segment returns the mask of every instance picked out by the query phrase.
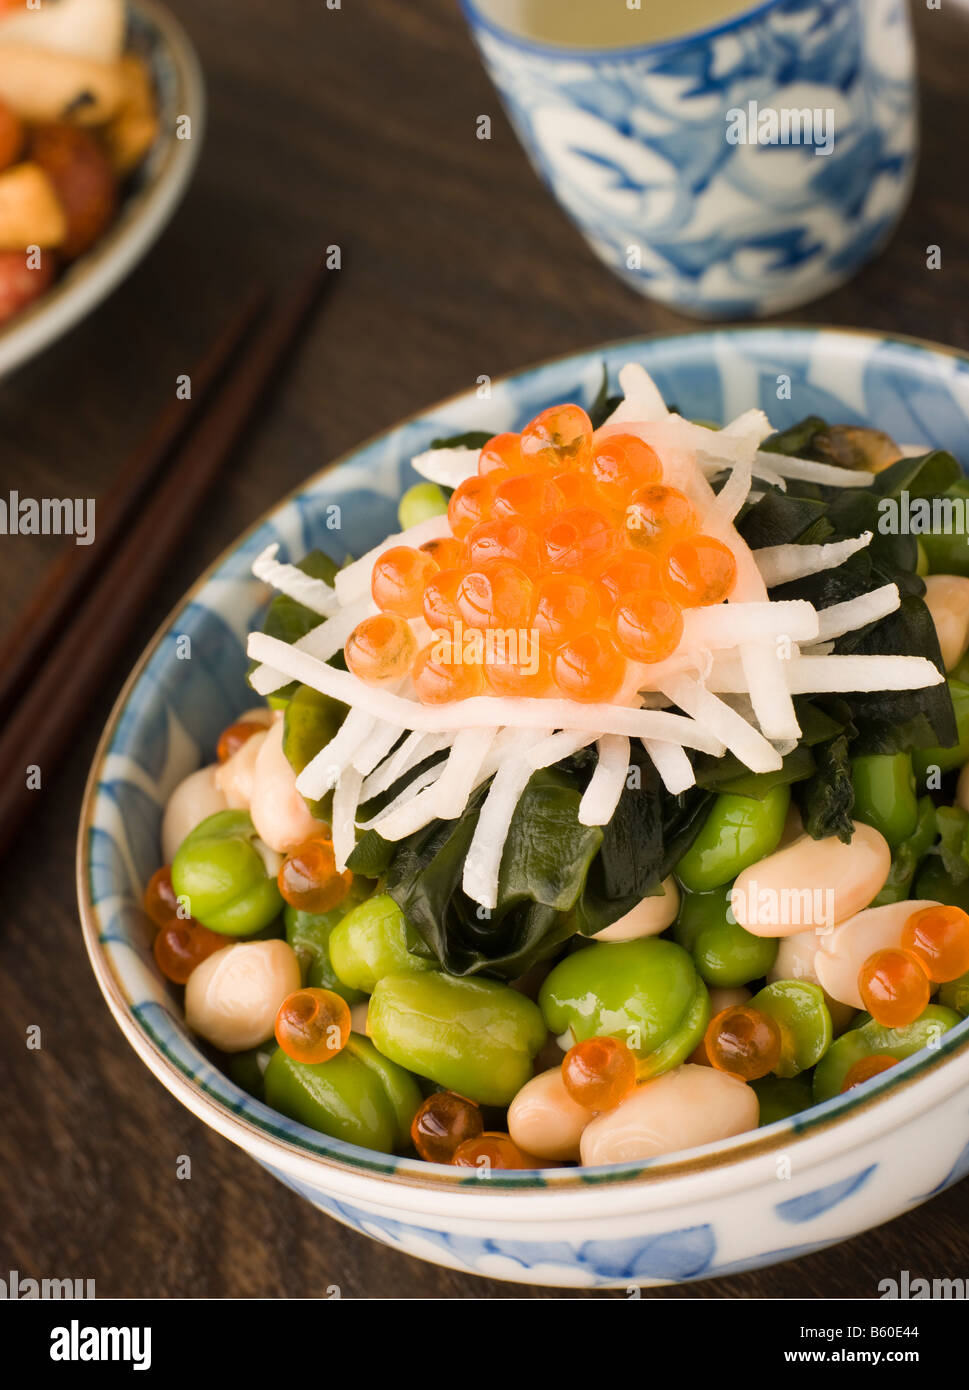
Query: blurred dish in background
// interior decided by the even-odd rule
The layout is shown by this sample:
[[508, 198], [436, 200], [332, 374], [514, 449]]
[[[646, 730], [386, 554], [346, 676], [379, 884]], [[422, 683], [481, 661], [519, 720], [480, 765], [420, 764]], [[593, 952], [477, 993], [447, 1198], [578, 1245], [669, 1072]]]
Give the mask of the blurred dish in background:
[[0, 0], [0, 376], [11, 370], [66, 331], [114, 288], [147, 250], [174, 211], [194, 167], [203, 135], [204, 95], [197, 60], [185, 35], [166, 10], [148, 0], [58, 0], [34, 11]]
[[641, 293], [703, 318], [748, 317], [777, 313], [820, 296], [855, 274], [888, 239], [911, 194], [918, 144], [913, 42], [906, 0], [771, 0], [756, 5], [732, 0], [679, 0], [678, 4], [602, 5], [601, 0], [462, 0], [474, 37], [534, 166], [602, 260]]

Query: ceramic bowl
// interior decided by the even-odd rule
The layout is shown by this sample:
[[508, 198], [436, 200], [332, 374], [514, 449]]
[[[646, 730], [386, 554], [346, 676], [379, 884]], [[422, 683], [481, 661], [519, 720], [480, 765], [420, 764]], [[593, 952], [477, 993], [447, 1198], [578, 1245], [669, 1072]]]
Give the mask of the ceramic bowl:
[[436, 437], [468, 428], [518, 429], [541, 408], [563, 399], [592, 401], [606, 366], [611, 379], [626, 360], [641, 361], [654, 375], [666, 398], [692, 417], [721, 420], [758, 405], [781, 427], [813, 412], [836, 421], [875, 424], [904, 442], [944, 446], [969, 459], [969, 358], [921, 343], [809, 327], [718, 331], [613, 344], [541, 365], [495, 384], [490, 401], [468, 393], [422, 413], [363, 446], [313, 479], [267, 514], [202, 576], [152, 640], [118, 699], [95, 757], [82, 808], [78, 847], [78, 889], [84, 937], [96, 978], [125, 1036], [155, 1076], [195, 1114], [336, 1220], [410, 1254], [477, 1274], [549, 1285], [585, 1287], [658, 1284], [726, 1274], [807, 1253], [891, 1218], [947, 1187], [969, 1170], [969, 1020], [943, 1036], [936, 1051], [919, 1053], [868, 1084], [803, 1114], [719, 1144], [654, 1160], [603, 1168], [478, 1175], [364, 1150], [324, 1136], [280, 1115], [239, 1089], [215, 1067], [183, 1024], [179, 998], [154, 969], [148, 923], [138, 904], [143, 886], [160, 861], [159, 827], [166, 796], [183, 776], [210, 757], [220, 729], [251, 702], [245, 682], [245, 632], [259, 621], [267, 593], [249, 574], [250, 561], [273, 540], [294, 560], [311, 547], [359, 554], [394, 528], [396, 500], [414, 478], [407, 461]]
[[[128, 7], [127, 48], [144, 59], [152, 72], [160, 113], [160, 132], [149, 154], [131, 177], [116, 221], [91, 249], [60, 276], [47, 293], [0, 329], [0, 378], [8, 374], [67, 332], [106, 298], [151, 248], [176, 210], [192, 176], [204, 137], [205, 101], [203, 80], [194, 49], [175, 17], [154, 0], [132, 0]], [[175, 132], [176, 120], [183, 115], [191, 118], [191, 139], [178, 139]]]

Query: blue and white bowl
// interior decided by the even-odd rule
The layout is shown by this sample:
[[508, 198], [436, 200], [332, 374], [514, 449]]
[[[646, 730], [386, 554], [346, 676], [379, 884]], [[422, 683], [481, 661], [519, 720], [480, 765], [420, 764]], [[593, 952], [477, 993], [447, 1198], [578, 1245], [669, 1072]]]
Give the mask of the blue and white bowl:
[[419, 414], [320, 473], [263, 518], [201, 578], [154, 637], [117, 701], [95, 757], [82, 809], [78, 848], [78, 890], [85, 941], [99, 985], [124, 1034], [150, 1069], [191, 1111], [336, 1220], [410, 1254], [472, 1273], [526, 1282], [581, 1287], [661, 1284], [715, 1276], [784, 1260], [851, 1236], [917, 1205], [969, 1173], [969, 1020], [869, 1084], [799, 1116], [713, 1146], [635, 1164], [479, 1175], [376, 1153], [322, 1136], [255, 1101], [212, 1065], [184, 1025], [179, 998], [155, 970], [140, 892], [160, 861], [159, 826], [166, 797], [181, 778], [210, 757], [221, 728], [252, 701], [244, 679], [246, 631], [259, 621], [266, 594], [248, 572], [252, 558], [274, 540], [295, 560], [311, 547], [359, 554], [394, 528], [396, 499], [414, 479], [407, 460], [436, 437], [467, 428], [517, 429], [544, 406], [566, 399], [592, 401], [606, 365], [612, 378], [626, 360], [642, 361], [669, 400], [690, 416], [721, 420], [760, 405], [781, 428], [808, 414], [884, 428], [902, 442], [945, 447], [969, 459], [969, 357], [916, 342], [806, 327], [717, 331], [625, 342], [546, 363], [495, 384], [490, 401], [469, 393]]
[[[486, 0], [461, 0], [473, 34], [525, 149], [543, 180], [604, 262], [641, 293], [699, 317], [736, 318], [775, 314], [826, 293], [855, 274], [888, 239], [909, 198], [914, 178], [918, 141], [914, 49], [906, 0], [763, 0], [717, 28], [646, 47], [585, 51], [524, 39], [492, 23]], [[814, 143], [730, 143], [749, 126], [751, 101], [758, 112], [817, 112]], [[830, 151], [823, 154], [825, 130], [833, 136]]]

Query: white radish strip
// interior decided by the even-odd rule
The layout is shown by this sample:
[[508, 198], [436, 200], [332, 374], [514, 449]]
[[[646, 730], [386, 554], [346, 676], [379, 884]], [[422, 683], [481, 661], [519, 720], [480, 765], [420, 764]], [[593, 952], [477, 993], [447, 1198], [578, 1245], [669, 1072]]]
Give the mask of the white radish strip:
[[733, 522], [743, 506], [750, 492], [752, 477], [751, 468], [738, 465], [731, 470], [725, 483], [716, 497], [713, 508], [713, 515], [722, 522]]
[[818, 611], [818, 641], [827, 641], [881, 620], [896, 610], [901, 602], [897, 585], [888, 584], [870, 592]]
[[386, 757], [406, 732], [398, 725], [378, 724], [372, 735], [357, 751], [352, 760], [352, 766], [364, 777], [368, 776]]
[[669, 412], [662, 395], [649, 373], [639, 363], [628, 363], [618, 372], [618, 379], [624, 398], [605, 423], [609, 425], [663, 419], [668, 416]]
[[708, 728], [753, 772], [773, 771], [780, 768], [782, 760], [770, 743], [734, 710], [702, 686], [685, 676], [671, 681], [663, 690], [671, 700]]
[[423, 705], [362, 681], [351, 674], [314, 660], [281, 640], [262, 633], [252, 633], [248, 641], [248, 654], [255, 660], [264, 661], [314, 689], [401, 727], [438, 733], [474, 726], [512, 727], [525, 729], [568, 728], [579, 732], [612, 733], [676, 743], [702, 751], [715, 752], [718, 740], [693, 719], [668, 712], [543, 698], [508, 698], [479, 696], [445, 705]]
[[695, 772], [684, 750], [674, 744], [662, 744], [649, 740], [643, 740], [643, 744], [667, 791], [672, 795], [678, 795], [687, 790], [695, 784]]
[[438, 780], [441, 775], [444, 765], [443, 761], [420, 772], [377, 816], [366, 822], [361, 823], [360, 828], [366, 830], [377, 828], [382, 819], [390, 817], [403, 807], [413, 802], [424, 789]]
[[772, 433], [771, 425], [765, 413], [758, 409], [752, 409], [735, 418], [719, 431], [707, 431], [710, 437], [707, 447], [700, 443], [699, 448], [708, 457], [721, 457], [725, 448], [738, 451], [729, 455], [745, 466], [752, 466], [758, 451], [758, 445]]
[[337, 607], [337, 598], [334, 588], [324, 582], [305, 573], [294, 565], [275, 560], [279, 550], [278, 542], [266, 547], [252, 563], [251, 570], [255, 577], [322, 616], [328, 616], [334, 613]]
[[820, 544], [804, 544], [790, 543], [759, 549], [753, 553], [758, 568], [767, 587], [771, 588], [840, 566], [854, 554], [866, 548], [873, 538], [873, 533], [865, 532], [859, 537], [843, 541]]
[[[297, 640], [294, 647], [321, 661], [327, 661], [343, 648], [352, 631], [362, 619], [377, 609], [368, 596], [344, 608]], [[267, 665], [261, 665], [253, 673], [249, 683], [256, 692], [264, 696], [272, 693], [288, 683], [289, 678]]]
[[551, 735], [536, 746], [533, 746], [533, 740], [529, 739], [524, 752], [525, 760], [533, 771], [556, 763], [572, 755], [596, 740], [595, 736], [585, 732], [563, 730]]
[[770, 741], [798, 739], [801, 733], [787, 681], [785, 668], [787, 663], [779, 655], [775, 645], [748, 643], [740, 647], [740, 657], [754, 713], [762, 733]]
[[337, 871], [343, 872], [346, 867], [346, 862], [353, 850], [356, 842], [355, 822], [363, 778], [359, 771], [351, 767], [344, 770], [334, 792], [331, 816], [331, 836]]
[[436, 735], [421, 731], [410, 732], [397, 751], [367, 778], [362, 793], [362, 800], [367, 801], [388, 789], [400, 778], [426, 758], [450, 746], [452, 739], [451, 733]]
[[341, 605], [346, 605], [370, 592], [373, 565], [380, 556], [389, 549], [402, 545], [413, 547], [450, 535], [450, 526], [446, 513], [425, 519], [405, 531], [391, 535], [357, 560], [337, 572], [334, 583], [337, 597]]
[[412, 458], [411, 465], [420, 476], [443, 487], [456, 488], [463, 482], [476, 474], [480, 450], [466, 447], [450, 447], [428, 450]]
[[684, 624], [683, 645], [716, 650], [737, 646], [745, 642], [771, 642], [783, 637], [793, 642], [810, 641], [818, 637], [819, 617], [812, 604], [803, 600], [739, 603], [684, 610]]
[[630, 758], [630, 743], [626, 736], [604, 735], [597, 741], [598, 759], [596, 767], [581, 799], [578, 811], [579, 824], [590, 826], [606, 825], [612, 818], [621, 797], [629, 770]]
[[498, 731], [494, 729], [466, 729], [458, 733], [448, 758], [435, 781], [411, 800], [390, 813], [379, 816], [372, 822], [373, 828], [387, 840], [396, 841], [416, 832], [435, 819], [450, 820], [460, 816], [479, 779], [480, 771]]
[[874, 475], [837, 466], [759, 450], [755, 462], [757, 467], [763, 466], [774, 470], [783, 476], [833, 487], [868, 488], [874, 481]]
[[[885, 655], [825, 655], [805, 654], [792, 658], [787, 664], [787, 684], [791, 695], [914, 690], [933, 686], [943, 682], [944, 676], [932, 662], [920, 657]], [[721, 693], [746, 693], [747, 682], [740, 663], [733, 655], [717, 659], [708, 683], [710, 688]]]
[[345, 768], [349, 766], [354, 755], [373, 730], [376, 720], [372, 714], [362, 709], [351, 709], [336, 734], [309, 762], [296, 779], [296, 789], [309, 800], [318, 799], [336, 785]]

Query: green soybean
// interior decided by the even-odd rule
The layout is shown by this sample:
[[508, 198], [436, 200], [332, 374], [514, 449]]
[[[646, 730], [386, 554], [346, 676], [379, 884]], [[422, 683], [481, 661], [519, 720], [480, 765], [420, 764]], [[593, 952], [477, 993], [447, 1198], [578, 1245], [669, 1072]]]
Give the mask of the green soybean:
[[265, 1099], [264, 1077], [269, 1061], [278, 1049], [274, 1039], [254, 1048], [230, 1055], [227, 1064], [228, 1074], [234, 1082], [256, 1098], [261, 1100]]
[[701, 1043], [711, 1016], [711, 1006], [709, 994], [703, 982], [698, 979], [693, 999], [676, 1029], [658, 1046], [641, 1059], [637, 1069], [639, 1081], [657, 1076], [682, 1064]]
[[392, 1152], [407, 1146], [410, 1124], [422, 1098], [414, 1077], [385, 1057], [381, 1058], [368, 1040], [353, 1033], [342, 1051], [325, 1063], [311, 1065], [294, 1061], [281, 1048], [274, 1053], [264, 1073], [266, 1103], [289, 1117], [331, 1137], [382, 1152]]
[[730, 882], [744, 869], [773, 852], [780, 841], [790, 801], [790, 788], [786, 785], [772, 788], [760, 799], [724, 792], [717, 796], [697, 837], [675, 867], [676, 875], [687, 890], [698, 893], [707, 892]]
[[401, 1066], [483, 1105], [508, 1105], [533, 1071], [532, 1059], [547, 1038], [541, 1012], [529, 998], [496, 981], [479, 978], [462, 978], [431, 972], [384, 975], [378, 982], [369, 1005], [368, 1031], [379, 1052]]
[[940, 855], [928, 854], [923, 861], [915, 880], [915, 888], [912, 896], [918, 899], [940, 902], [969, 912], [969, 880], [957, 883], [946, 870]]
[[969, 1015], [969, 973], [943, 984], [939, 990], [938, 1003], [954, 1010], [962, 1017]]
[[237, 937], [251, 937], [270, 925], [284, 905], [274, 875], [270, 875], [258, 846], [258, 838], [248, 812], [240, 810], [225, 810], [208, 817], [188, 835], [176, 853], [171, 870], [172, 883], [176, 894], [186, 899], [192, 916], [211, 930]]
[[398, 508], [398, 517], [401, 529], [406, 530], [432, 517], [446, 513], [448, 506], [448, 498], [439, 486], [431, 482], [422, 482], [412, 486], [402, 495]]
[[956, 718], [957, 740], [953, 746], [917, 750], [913, 755], [913, 766], [918, 785], [924, 790], [929, 769], [937, 768], [943, 773], [955, 770], [969, 760], [969, 685], [950, 677], [947, 683], [952, 700]]
[[384, 975], [433, 970], [433, 962], [411, 952], [410, 948], [421, 940], [407, 922], [397, 903], [387, 894], [378, 894], [354, 907], [340, 919], [329, 938], [329, 953], [332, 966], [338, 978], [347, 986], [370, 994]]
[[738, 987], [765, 976], [776, 960], [779, 944], [776, 938], [754, 936], [738, 923], [730, 910], [730, 887], [715, 889], [708, 893], [684, 893], [673, 931], [675, 941], [690, 953], [700, 976], [709, 985], [726, 988]]
[[[285, 706], [283, 729], [283, 750], [294, 771], [299, 774], [307, 765], [333, 738], [342, 724], [348, 708], [340, 702], [305, 685], [298, 685]], [[332, 806], [332, 790], [318, 800], [308, 803], [313, 814], [319, 819], [328, 819]]]
[[911, 754], [907, 753], [861, 756], [851, 760], [850, 768], [854, 795], [853, 817], [879, 831], [893, 848], [914, 834], [918, 819], [918, 806]]
[[[918, 539], [925, 554], [929, 572], [933, 574], [953, 574], [969, 576], [969, 537], [958, 509], [954, 508], [950, 526], [944, 530], [929, 532], [920, 535]], [[947, 487], [943, 496], [958, 499], [969, 500], [969, 484], [964, 480], [958, 480]]]
[[894, 847], [889, 875], [886, 882], [871, 903], [872, 907], [883, 906], [909, 898], [917, 870], [935, 841], [937, 833], [936, 809], [930, 797], [919, 798], [917, 805], [917, 819], [915, 829], [911, 836]]
[[[345, 903], [325, 914], [312, 914], [287, 906], [283, 915], [287, 940], [294, 950], [300, 965], [304, 985], [331, 990], [341, 996], [351, 1005], [362, 1001], [366, 996], [362, 991], [348, 986], [338, 977], [331, 962], [329, 944], [334, 929], [345, 913]], [[350, 893], [357, 891], [356, 886], [360, 881], [356, 879]]]
[[788, 1118], [810, 1107], [813, 1103], [811, 1079], [802, 1073], [794, 1077], [784, 1078], [772, 1075], [758, 1079], [750, 1083], [758, 1098], [760, 1109], [759, 1126], [763, 1127], [782, 1119]]
[[902, 1028], [889, 1029], [870, 1020], [836, 1039], [815, 1068], [813, 1088], [814, 1102], [819, 1103], [839, 1094], [848, 1072], [855, 1062], [873, 1055], [886, 1055], [902, 1060], [925, 1047], [937, 1047], [940, 1036], [960, 1022], [960, 1015], [952, 1009], [937, 1004], [928, 1006], [918, 1019]]
[[783, 1041], [780, 1058], [773, 1072], [781, 1078], [791, 1078], [815, 1065], [824, 1055], [832, 1043], [833, 1029], [832, 1020], [821, 987], [808, 981], [782, 980], [767, 985], [751, 998], [751, 1006], [771, 1016], [780, 1026]]

